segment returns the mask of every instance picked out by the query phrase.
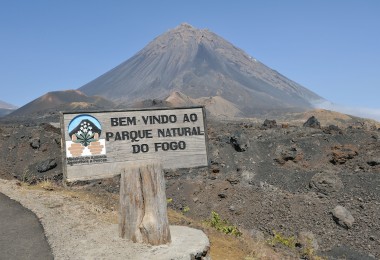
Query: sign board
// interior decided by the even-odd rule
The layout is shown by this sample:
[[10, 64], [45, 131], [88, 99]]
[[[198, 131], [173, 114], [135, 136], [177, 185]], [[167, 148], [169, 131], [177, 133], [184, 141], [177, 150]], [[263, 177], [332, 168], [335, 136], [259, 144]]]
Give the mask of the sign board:
[[208, 165], [206, 138], [205, 112], [203, 107], [189, 107], [191, 108], [130, 110], [122, 111], [94, 112], [82, 113], [61, 113], [61, 125], [63, 140], [63, 162], [64, 174], [67, 181], [86, 180], [111, 177], [120, 173], [123, 168], [137, 164], [143, 164], [149, 161], [160, 161], [164, 169], [169, 169], [199, 167]]

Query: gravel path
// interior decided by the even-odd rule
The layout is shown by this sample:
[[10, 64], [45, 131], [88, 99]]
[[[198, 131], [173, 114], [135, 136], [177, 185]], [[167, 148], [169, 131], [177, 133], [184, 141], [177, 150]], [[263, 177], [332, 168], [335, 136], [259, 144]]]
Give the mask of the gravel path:
[[190, 259], [190, 254], [198, 252], [210, 244], [205, 234], [201, 231], [185, 227], [171, 226], [172, 242], [170, 246], [150, 246], [132, 243], [118, 237], [117, 224], [114, 224], [105, 217], [108, 214], [115, 214], [99, 207], [79, 200], [61, 192], [29, 189], [21, 186], [15, 181], [0, 180], [0, 192], [15, 200], [20, 202], [23, 206], [33, 211], [39, 218], [44, 228], [46, 236], [51, 247], [55, 259], [166, 259]]
[[16, 201], [9, 198], [0, 192], [0, 259], [34, 260], [34, 259], [43, 260], [52, 260], [53, 256], [49, 245], [46, 239], [42, 225], [34, 213], [24, 207]]

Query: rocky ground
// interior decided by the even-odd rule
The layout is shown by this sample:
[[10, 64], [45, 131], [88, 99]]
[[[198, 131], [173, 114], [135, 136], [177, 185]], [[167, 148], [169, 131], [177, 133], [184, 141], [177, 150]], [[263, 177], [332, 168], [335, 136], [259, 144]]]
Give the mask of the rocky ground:
[[[210, 211], [215, 210], [232, 222], [251, 232], [254, 237], [263, 232], [266, 237], [274, 232], [280, 232], [288, 236], [296, 236], [303, 232], [311, 232], [321, 251], [330, 251], [332, 255], [343, 248], [350, 255], [361, 252], [365, 255], [380, 257], [380, 157], [379, 132], [353, 128], [341, 129], [334, 127], [318, 128], [285, 126], [285, 127], [262, 127], [241, 123], [210, 123], [209, 134], [211, 162], [211, 170], [168, 173], [168, 195], [174, 198], [174, 207], [179, 208], [187, 206], [193, 210], [193, 214], [204, 219]], [[343, 214], [333, 213], [337, 206], [344, 206]]]
[[[187, 215], [201, 220], [209, 218], [211, 212], [214, 211], [257, 239], [267, 239], [281, 233], [284, 238], [293, 236], [297, 239], [296, 247], [300, 249], [308, 242], [321, 254], [326, 254], [330, 260], [346, 255], [348, 259], [375, 259], [380, 257], [380, 131], [374, 126], [364, 124], [329, 126], [322, 123], [322, 127], [318, 125], [316, 120], [311, 120], [307, 126], [294, 125], [290, 122], [281, 124], [271, 121], [252, 123], [248, 120], [232, 121], [216, 121], [210, 120], [208, 125], [210, 168], [170, 171], [166, 171], [167, 185], [167, 197], [173, 199], [169, 206], [178, 210], [186, 209]], [[16, 178], [32, 183], [45, 178], [60, 180], [62, 176], [60, 140], [60, 130], [48, 124], [8, 124], [1, 125], [0, 132], [1, 169], [0, 177], [4, 179]], [[118, 192], [117, 181], [93, 181], [93, 187], [102, 188], [114, 193]]]

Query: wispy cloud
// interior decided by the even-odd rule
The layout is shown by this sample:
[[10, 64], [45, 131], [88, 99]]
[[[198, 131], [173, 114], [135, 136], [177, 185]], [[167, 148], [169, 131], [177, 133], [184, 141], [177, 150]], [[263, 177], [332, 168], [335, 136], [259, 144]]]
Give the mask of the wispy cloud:
[[349, 107], [337, 104], [327, 101], [322, 101], [324, 102], [316, 103], [313, 105], [317, 108], [318, 108], [330, 110], [340, 112], [342, 113], [360, 117], [372, 119], [376, 120], [380, 122], [380, 109], [367, 108], [359, 107]]

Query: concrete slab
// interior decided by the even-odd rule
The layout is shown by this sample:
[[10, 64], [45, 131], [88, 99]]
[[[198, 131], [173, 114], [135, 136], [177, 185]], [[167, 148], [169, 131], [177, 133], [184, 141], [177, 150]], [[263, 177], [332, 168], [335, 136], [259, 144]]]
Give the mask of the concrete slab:
[[172, 243], [167, 246], [161, 246], [153, 247], [150, 252], [152, 257], [151, 259], [158, 259], [162, 260], [171, 259], [179, 260], [196, 259], [211, 259], [209, 256], [210, 243], [208, 238], [204, 232], [200, 230], [184, 226], [170, 226], [170, 228], [172, 239]]

